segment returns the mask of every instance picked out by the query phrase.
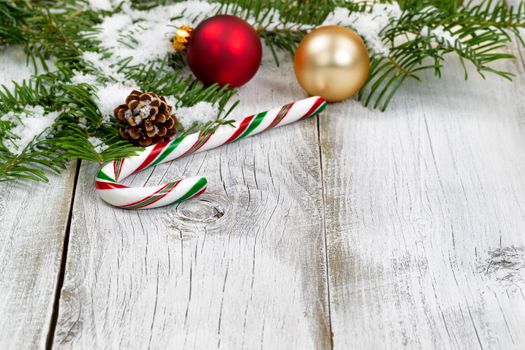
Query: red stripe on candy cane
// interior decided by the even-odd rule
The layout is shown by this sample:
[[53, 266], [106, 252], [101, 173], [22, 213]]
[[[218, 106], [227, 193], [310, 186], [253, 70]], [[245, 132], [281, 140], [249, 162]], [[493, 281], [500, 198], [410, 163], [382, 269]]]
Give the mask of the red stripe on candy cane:
[[193, 198], [199, 196], [205, 192], [206, 191], [206, 187], [204, 188], [200, 191], [196, 193], [196, 194], [191, 197]]
[[162, 151], [170, 142], [171, 141], [167, 141], [156, 144], [143, 162], [133, 173], [138, 172], [149, 166], [159, 155]]
[[213, 134], [213, 132], [209, 132], [208, 134], [203, 135], [199, 135], [197, 140], [195, 142], [185, 153], [180, 156], [182, 157], [197, 152], [209, 139]]
[[312, 106], [305, 115], [301, 119], [309, 117], [310, 115], [318, 109], [320, 105], [324, 103], [324, 101], [322, 98], [318, 98]]
[[117, 179], [118, 181], [118, 176], [117, 165], [119, 161], [120, 160], [114, 160], [113, 163], [113, 171], [115, 175], [114, 177], [116, 181]]
[[96, 189], [99, 190], [108, 190], [115, 189], [128, 188], [128, 187], [117, 183], [113, 183], [107, 182], [96, 181]]
[[249, 116], [244, 119], [243, 119], [241, 123], [235, 132], [224, 144], [227, 144], [232, 142], [236, 140], [246, 129], [249, 125], [252, 120], [253, 120], [254, 116], [254, 115], [250, 116]]

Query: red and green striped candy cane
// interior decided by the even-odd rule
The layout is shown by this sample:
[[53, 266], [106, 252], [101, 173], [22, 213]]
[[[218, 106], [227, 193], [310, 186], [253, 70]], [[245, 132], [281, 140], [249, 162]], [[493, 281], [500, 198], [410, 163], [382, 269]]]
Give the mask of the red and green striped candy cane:
[[213, 132], [203, 134], [199, 133], [190, 134], [176, 139], [150, 146], [136, 156], [116, 160], [107, 164], [101, 169], [96, 178], [96, 189], [101, 198], [108, 203], [114, 206], [127, 209], [146, 209], [159, 207], [176, 203], [195, 197], [203, 193], [206, 189], [207, 181], [204, 177], [192, 177], [157, 186], [145, 187], [128, 187], [119, 183], [126, 177], [149, 167], [170, 161], [194, 153], [209, 150], [262, 132], [272, 128], [285, 125], [317, 114], [324, 110], [326, 103], [321, 97], [310, 97], [272, 110], [249, 116], [231, 125], [224, 125], [219, 127]]

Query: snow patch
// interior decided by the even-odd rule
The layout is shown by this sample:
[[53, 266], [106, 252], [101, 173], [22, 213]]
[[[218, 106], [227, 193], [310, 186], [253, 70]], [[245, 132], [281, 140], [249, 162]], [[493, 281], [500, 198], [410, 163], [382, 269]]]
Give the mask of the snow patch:
[[92, 136], [88, 138], [88, 141], [92, 144], [94, 148], [97, 153], [100, 153], [104, 151], [109, 148], [109, 146], [103, 142], [103, 141], [96, 137]]
[[183, 107], [176, 109], [174, 113], [181, 124], [185, 129], [187, 129], [196, 124], [201, 125], [214, 120], [217, 118], [219, 112], [217, 107], [212, 104], [208, 102], [200, 102], [190, 107]]
[[82, 58], [95, 69], [95, 70], [103, 75], [116, 81], [122, 81], [126, 79], [123, 73], [118, 72], [117, 63], [113, 61], [110, 57], [106, 57], [100, 53], [91, 51], [83, 52]]
[[351, 12], [345, 8], [335, 8], [333, 12], [329, 14], [322, 25], [339, 25], [351, 27], [355, 29], [357, 33], [363, 36], [369, 49], [375, 53], [386, 56], [390, 53], [389, 49], [383, 42], [381, 38], [380, 33], [391, 23], [398, 19], [401, 15], [402, 11], [397, 3], [390, 4], [373, 4], [368, 12]]
[[94, 75], [77, 71], [75, 71], [75, 75], [71, 78], [71, 82], [75, 84], [86, 84], [91, 85], [93, 86], [97, 84], [97, 77]]
[[268, 31], [271, 31], [289, 29], [287, 30], [293, 29], [310, 30], [315, 28], [315, 26], [304, 24], [289, 22], [284, 25], [284, 20], [282, 20], [279, 11], [275, 9], [271, 9], [264, 12], [264, 18], [259, 18], [259, 20], [251, 16], [245, 20], [256, 29], [263, 28]]
[[43, 106], [25, 106], [22, 112], [10, 112], [1, 117], [0, 120], [11, 122], [15, 126], [9, 130], [10, 132], [19, 138], [11, 142], [6, 140], [4, 144], [11, 154], [20, 154], [32, 141], [45, 139], [48, 135], [50, 131], [50, 128], [59, 116], [60, 112], [57, 111], [46, 113]]
[[196, 23], [215, 14], [219, 8], [220, 4], [213, 4], [203, 1], [187, 1], [170, 5], [158, 6], [146, 11], [135, 10], [125, 3], [122, 12], [105, 18], [97, 27], [99, 31], [97, 38], [101, 43], [101, 47], [114, 54], [104, 60], [114, 64], [123, 59], [130, 58], [129, 65], [146, 64], [163, 57], [167, 54], [174, 52], [171, 40], [175, 33], [177, 27]]
[[434, 28], [430, 28], [426, 26], [421, 29], [421, 35], [423, 36], [432, 38], [432, 42], [433, 41], [440, 45], [446, 46], [452, 48], [461, 48], [462, 44], [458, 35], [453, 34], [450, 30], [446, 29], [441, 25]]
[[107, 11], [111, 11], [115, 9], [122, 1], [114, 0], [89, 0], [88, 3], [89, 8], [90, 8], [95, 11], [102, 11], [100, 10]]
[[126, 99], [132, 90], [141, 90], [136, 86], [131, 83], [127, 84], [122, 83], [110, 83], [100, 88], [97, 92], [97, 103], [100, 111], [104, 117], [105, 121], [109, 121], [109, 119], [113, 114], [114, 109], [118, 106], [124, 103]]

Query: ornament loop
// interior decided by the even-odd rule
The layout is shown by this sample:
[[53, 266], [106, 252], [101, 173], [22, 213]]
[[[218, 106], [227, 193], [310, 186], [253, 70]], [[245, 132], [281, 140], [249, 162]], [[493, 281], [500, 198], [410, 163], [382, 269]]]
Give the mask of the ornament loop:
[[187, 45], [192, 36], [193, 28], [192, 28], [188, 26], [184, 25], [177, 29], [175, 36], [173, 40], [173, 45], [174, 49], [178, 52], [182, 52], [186, 51]]

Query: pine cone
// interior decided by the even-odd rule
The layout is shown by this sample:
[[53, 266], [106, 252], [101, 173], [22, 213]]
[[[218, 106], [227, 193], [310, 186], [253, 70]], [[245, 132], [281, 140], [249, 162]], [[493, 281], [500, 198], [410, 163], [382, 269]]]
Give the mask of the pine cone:
[[172, 114], [172, 107], [166, 101], [164, 97], [160, 97], [154, 93], [150, 92], [142, 92], [135, 90], [126, 98], [125, 103], [115, 108], [114, 114], [119, 122], [119, 133], [122, 138], [129, 139], [134, 145], [141, 146], [147, 146], [168, 140], [175, 135], [176, 131], [177, 121], [176, 116]]

